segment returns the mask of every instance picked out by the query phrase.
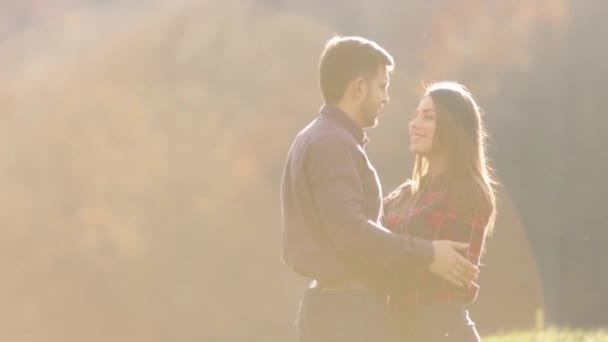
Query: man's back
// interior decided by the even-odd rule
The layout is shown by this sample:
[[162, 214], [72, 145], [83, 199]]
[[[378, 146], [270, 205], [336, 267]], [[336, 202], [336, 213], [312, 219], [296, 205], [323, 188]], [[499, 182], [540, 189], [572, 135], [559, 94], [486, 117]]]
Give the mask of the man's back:
[[363, 254], [359, 248], [367, 241], [358, 241], [364, 237], [358, 234], [357, 227], [371, 222], [377, 224], [381, 209], [381, 193], [377, 175], [363, 149], [366, 139], [362, 130], [336, 107], [325, 105], [321, 110], [321, 115], [299, 133], [289, 152], [282, 180], [283, 248], [283, 260], [299, 274], [313, 278], [334, 278], [352, 275], [354, 265], [359, 263], [368, 253], [383, 255], [380, 251], [374, 250]]

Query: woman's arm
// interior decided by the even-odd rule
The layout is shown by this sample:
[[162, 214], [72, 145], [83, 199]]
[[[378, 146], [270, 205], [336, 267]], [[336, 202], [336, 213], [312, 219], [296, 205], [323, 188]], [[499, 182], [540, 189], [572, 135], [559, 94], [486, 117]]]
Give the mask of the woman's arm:
[[[386, 197], [383, 202], [384, 207], [383, 224], [388, 229], [401, 234], [409, 240], [414, 245], [423, 241], [432, 242], [434, 251], [433, 260], [430, 265], [427, 265], [420, 268], [421, 265], [412, 265], [409, 271], [402, 274], [392, 275], [395, 282], [403, 281], [408, 282], [412, 281], [410, 272], [428, 270], [457, 286], [461, 286], [464, 284], [469, 284], [478, 276], [478, 270], [476, 266], [465, 257], [463, 251], [468, 248], [463, 239], [450, 239], [454, 241], [446, 241], [449, 239], [437, 239], [437, 235], [433, 234], [417, 234], [416, 230], [412, 231], [406, 231], [405, 229], [408, 213], [406, 206], [408, 201], [412, 195], [411, 190], [413, 185], [411, 181], [407, 181], [399, 186]], [[425, 210], [422, 212], [416, 213], [415, 216], [425, 216]], [[415, 217], [416, 222], [415, 225], [420, 223], [421, 217]]]
[[396, 219], [398, 215], [400, 207], [403, 206], [404, 202], [411, 196], [412, 183], [408, 180], [400, 185], [388, 194], [383, 200], [383, 207], [382, 222], [384, 226], [392, 231], [396, 231], [398, 223]]
[[[468, 243], [468, 248], [463, 251], [463, 256], [478, 268], [483, 253], [488, 222], [489, 222], [490, 212], [486, 210], [479, 209], [468, 214], [464, 213], [448, 214], [442, 228], [442, 237]], [[465, 302], [470, 303], [476, 299], [479, 288], [477, 282], [472, 282], [469, 286], [459, 289], [458, 293], [462, 295]]]

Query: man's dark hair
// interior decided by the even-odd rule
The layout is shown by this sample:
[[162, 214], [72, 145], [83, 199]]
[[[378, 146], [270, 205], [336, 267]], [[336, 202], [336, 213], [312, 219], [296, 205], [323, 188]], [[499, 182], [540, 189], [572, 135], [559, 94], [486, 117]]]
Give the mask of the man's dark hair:
[[350, 82], [356, 78], [361, 77], [370, 80], [376, 75], [380, 66], [386, 66], [390, 72], [393, 68], [394, 64], [393, 57], [384, 49], [376, 43], [367, 39], [359, 37], [345, 37], [335, 36], [327, 42], [324, 50], [321, 56], [319, 68], [319, 78], [321, 91], [325, 102], [331, 104], [335, 104], [343, 98], [346, 88]]

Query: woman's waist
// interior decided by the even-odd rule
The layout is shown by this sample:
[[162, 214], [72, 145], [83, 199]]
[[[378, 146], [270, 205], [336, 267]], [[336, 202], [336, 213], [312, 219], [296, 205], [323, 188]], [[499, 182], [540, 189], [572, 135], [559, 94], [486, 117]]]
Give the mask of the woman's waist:
[[436, 305], [449, 304], [460, 305], [460, 306], [472, 303], [476, 298], [480, 287], [475, 282], [467, 287], [457, 287], [446, 281], [439, 278], [431, 278], [426, 280], [408, 284], [404, 284], [403, 288], [394, 287], [389, 294], [389, 306], [396, 310], [403, 310], [407, 311], [414, 310], [420, 310], [427, 307]]

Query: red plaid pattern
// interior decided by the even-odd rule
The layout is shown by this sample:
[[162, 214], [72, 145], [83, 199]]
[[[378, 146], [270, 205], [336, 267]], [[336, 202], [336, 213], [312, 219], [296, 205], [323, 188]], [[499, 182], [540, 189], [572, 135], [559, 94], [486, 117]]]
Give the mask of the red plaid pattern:
[[[479, 265], [481, 254], [490, 213], [480, 210], [471, 214], [457, 213], [455, 203], [450, 203], [446, 192], [429, 192], [422, 194], [417, 204], [408, 210], [403, 210], [403, 202], [410, 198], [411, 188], [406, 184], [385, 199], [385, 226], [395, 232], [409, 234], [410, 236], [430, 240], [451, 240], [469, 243], [469, 248], [464, 255], [475, 265]], [[469, 303], [475, 300], [479, 289], [478, 285], [474, 283], [466, 289], [456, 287], [442, 278], [431, 273], [427, 268], [418, 267], [413, 270], [395, 290], [391, 290], [391, 306], [403, 309], [414, 310], [428, 304], [457, 302], [464, 303]]]

